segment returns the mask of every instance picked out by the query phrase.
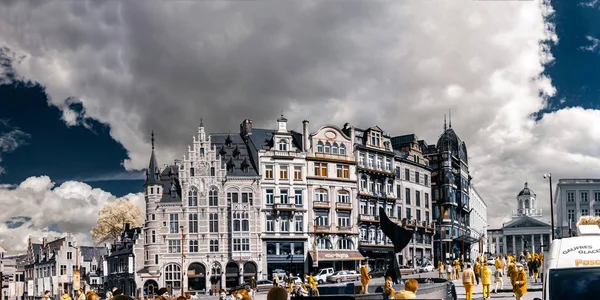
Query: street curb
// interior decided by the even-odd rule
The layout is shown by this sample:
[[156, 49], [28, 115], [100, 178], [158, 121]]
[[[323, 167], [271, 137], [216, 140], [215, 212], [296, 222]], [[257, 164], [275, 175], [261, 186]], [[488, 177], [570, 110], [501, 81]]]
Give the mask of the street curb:
[[[539, 292], [543, 291], [543, 288], [529, 288], [528, 287], [527, 292]], [[506, 293], [514, 291], [511, 289], [498, 289], [498, 293]]]

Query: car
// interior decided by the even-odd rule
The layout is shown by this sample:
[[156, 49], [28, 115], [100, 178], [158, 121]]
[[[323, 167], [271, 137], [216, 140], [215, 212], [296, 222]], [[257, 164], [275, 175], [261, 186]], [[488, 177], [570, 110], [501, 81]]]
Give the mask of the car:
[[373, 269], [375, 270], [371, 270], [369, 273], [370, 278], [379, 278], [384, 276], [385, 275], [386, 269]]
[[399, 267], [401, 275], [410, 275], [415, 273], [415, 270], [412, 268], [411, 267], [402, 265], [402, 266]]
[[432, 264], [430, 263], [423, 263], [418, 269], [418, 273], [420, 273], [433, 272], [434, 268]]
[[277, 276], [280, 280], [284, 278], [287, 274], [287, 272], [285, 270], [281, 269], [274, 269], [272, 273], [272, 278], [274, 278], [276, 274]]
[[317, 282], [317, 283], [321, 284], [326, 282], [327, 278], [328, 277], [332, 275], [335, 272], [333, 268], [325, 268], [318, 270], [319, 271], [315, 274], [314, 278]]
[[345, 281], [355, 281], [359, 279], [361, 275], [354, 271], [337, 271], [327, 278], [327, 282], [335, 283], [339, 283]]
[[257, 292], [262, 291], [269, 291], [273, 286], [273, 282], [269, 280], [258, 280], [257, 283]]
[[492, 266], [495, 264], [495, 259], [493, 258], [489, 258], [487, 261], [487, 265]]

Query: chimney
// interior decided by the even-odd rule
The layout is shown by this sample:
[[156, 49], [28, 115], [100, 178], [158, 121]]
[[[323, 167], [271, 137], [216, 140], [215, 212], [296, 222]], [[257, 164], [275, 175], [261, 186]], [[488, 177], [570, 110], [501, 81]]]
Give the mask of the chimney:
[[252, 134], [252, 120], [250, 119], [245, 119], [240, 125], [240, 133], [243, 138], [244, 138]]
[[309, 121], [307, 120], [305, 120], [302, 122], [303, 126], [303, 144], [304, 152], [308, 152], [310, 148], [309, 143], [310, 145], [309, 134]]
[[130, 229], [130, 223], [125, 223], [124, 226], [124, 231], [129, 231]]

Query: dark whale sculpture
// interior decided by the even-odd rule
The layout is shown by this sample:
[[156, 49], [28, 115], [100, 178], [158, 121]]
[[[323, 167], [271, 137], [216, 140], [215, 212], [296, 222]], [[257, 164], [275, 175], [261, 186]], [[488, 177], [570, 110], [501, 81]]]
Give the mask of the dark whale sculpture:
[[381, 230], [392, 242], [394, 246], [394, 253], [393, 258], [384, 277], [390, 276], [392, 280], [395, 284], [399, 284], [401, 279], [401, 273], [399, 269], [400, 266], [396, 254], [402, 251], [409, 244], [413, 237], [414, 230], [409, 230], [391, 221], [385, 212], [384, 208], [380, 206], [379, 211]]

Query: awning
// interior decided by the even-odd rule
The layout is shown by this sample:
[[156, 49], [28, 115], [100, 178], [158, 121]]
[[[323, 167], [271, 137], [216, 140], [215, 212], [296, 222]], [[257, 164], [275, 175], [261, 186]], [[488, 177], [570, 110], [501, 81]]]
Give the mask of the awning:
[[[355, 261], [364, 260], [364, 258], [360, 252], [355, 250], [340, 251], [318, 250], [318, 261]], [[309, 251], [310, 255], [314, 262], [315, 259], [315, 251]]]
[[470, 236], [466, 236], [465, 234], [463, 241], [463, 236], [459, 236], [453, 239], [453, 241], [457, 243], [461, 243], [464, 241], [465, 244], [470, 244], [468, 245], [474, 244], [479, 242], [479, 239], [474, 238]]

